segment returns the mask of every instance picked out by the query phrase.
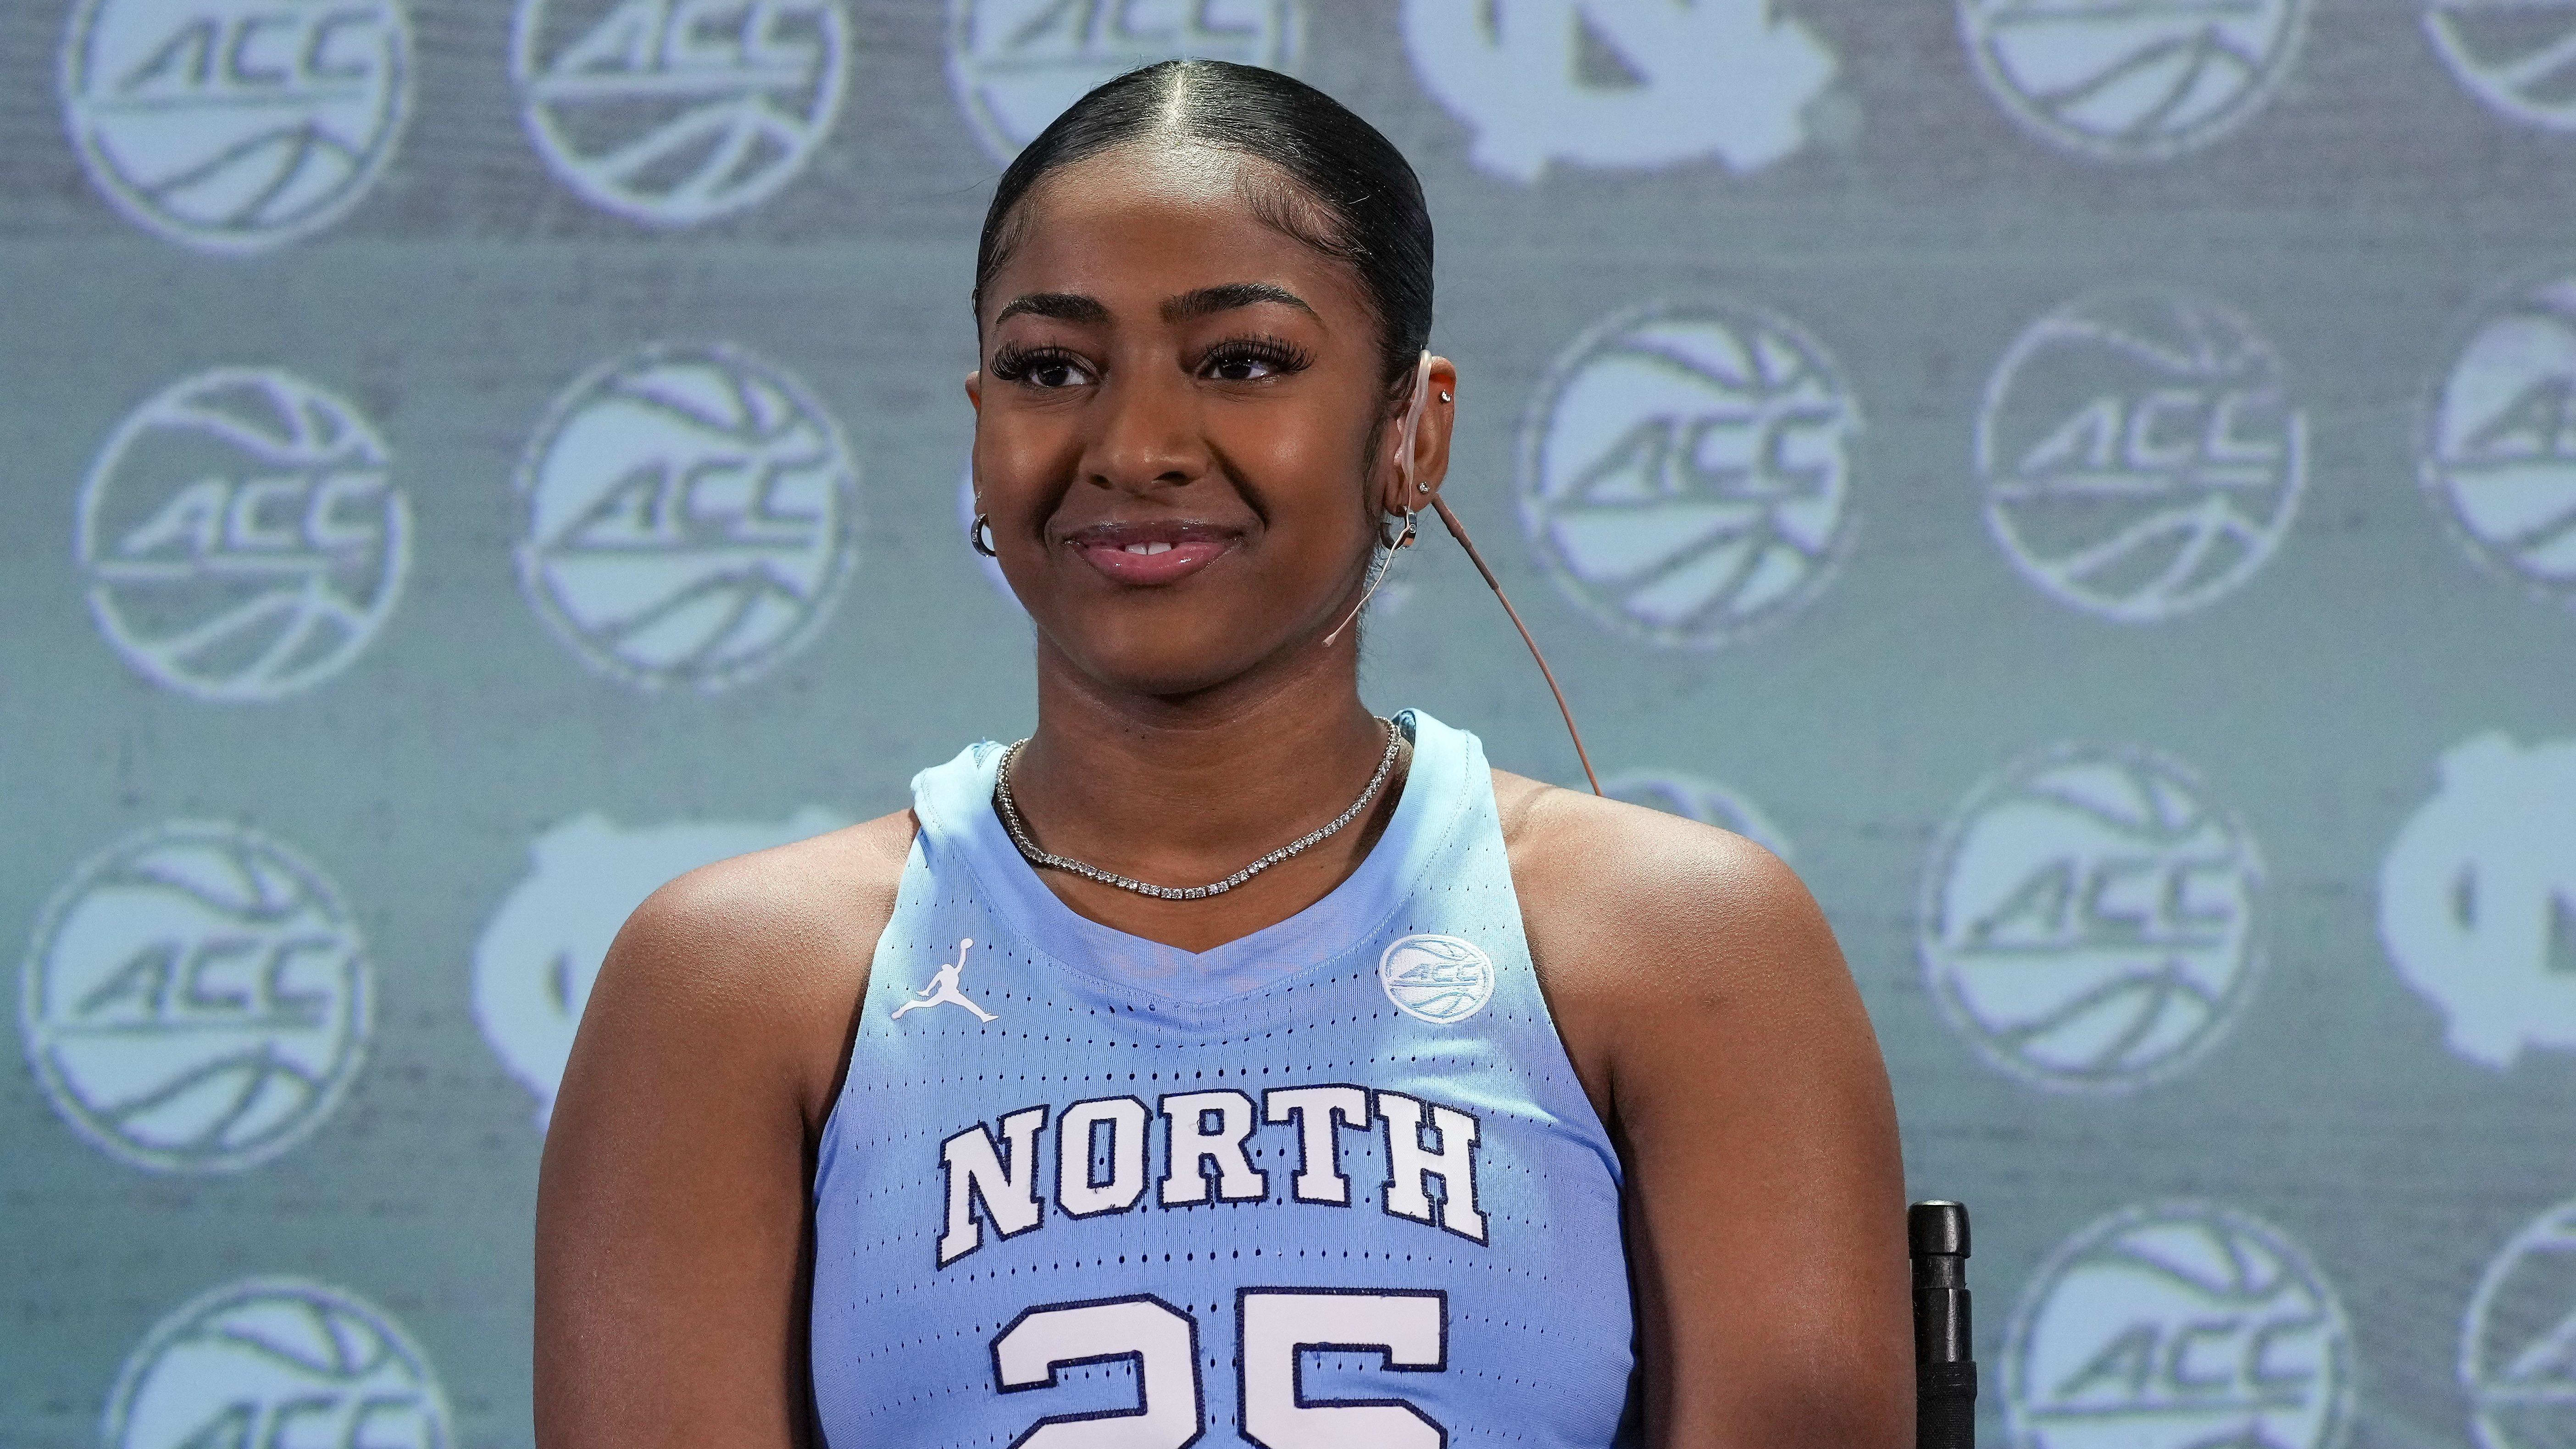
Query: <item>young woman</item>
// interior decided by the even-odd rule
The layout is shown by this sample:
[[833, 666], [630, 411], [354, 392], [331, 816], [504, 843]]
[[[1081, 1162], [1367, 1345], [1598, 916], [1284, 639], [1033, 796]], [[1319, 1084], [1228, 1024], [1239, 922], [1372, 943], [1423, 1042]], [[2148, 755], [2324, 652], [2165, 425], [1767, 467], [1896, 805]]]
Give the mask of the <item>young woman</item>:
[[659, 891], [625, 926], [591, 996], [547, 1142], [538, 1216], [537, 1433], [543, 1446], [1168, 1449], [1195, 1442], [1384, 1449], [1473, 1444], [1893, 1449], [1911, 1442], [1910, 1349], [1899, 1150], [1884, 1070], [1855, 988], [1809, 895], [1774, 857], [1729, 833], [1488, 769], [1476, 738], [1417, 713], [1378, 718], [1358, 698], [1353, 615], [1377, 561], [1445, 478], [1459, 376], [1428, 351], [1432, 236], [1415, 175], [1382, 135], [1311, 87], [1260, 69], [1182, 61], [1136, 71], [1085, 96], [1009, 166], [978, 252], [974, 546], [994, 553], [1036, 626], [1039, 723], [1018, 746], [979, 745], [916, 777], [911, 811], [694, 872]]

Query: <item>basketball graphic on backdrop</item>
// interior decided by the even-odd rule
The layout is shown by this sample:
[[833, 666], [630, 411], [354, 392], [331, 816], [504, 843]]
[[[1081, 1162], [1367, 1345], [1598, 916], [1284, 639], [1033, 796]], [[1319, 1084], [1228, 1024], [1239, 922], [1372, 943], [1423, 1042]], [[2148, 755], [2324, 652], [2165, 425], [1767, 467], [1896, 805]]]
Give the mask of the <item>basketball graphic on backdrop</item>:
[[274, 247], [333, 224], [364, 198], [386, 167], [404, 125], [410, 94], [409, 30], [398, 0], [356, 0], [330, 5], [255, 0], [82, 0], [73, 13], [60, 54], [59, 86], [68, 130], [93, 184], [129, 219], [168, 239], [204, 252], [239, 255]]
[[2519, 745], [2501, 733], [2485, 733], [2445, 751], [2438, 764], [2439, 788], [2402, 826], [2382, 862], [2378, 890], [2380, 935], [2401, 980], [2445, 1015], [2445, 1043], [2459, 1056], [2495, 1069], [2510, 1067], [2528, 1047], [2576, 1051], [2576, 826], [2576, 739]]
[[757, 677], [809, 643], [829, 617], [852, 570], [849, 537], [856, 523], [858, 472], [837, 425], [799, 381], [742, 349], [720, 345], [659, 345], [601, 366], [575, 382], [554, 404], [523, 454], [516, 481], [526, 520], [517, 551], [523, 591], [552, 632], [590, 667], [632, 686], [718, 692]]
[[1732, 788], [1692, 776], [1669, 772], [1631, 771], [1615, 776], [1604, 784], [1604, 793], [1613, 798], [1726, 829], [1756, 842], [1787, 862], [1795, 855], [1784, 831], [1760, 808]]
[[826, 833], [848, 823], [830, 812], [810, 805], [780, 822], [703, 820], [627, 828], [594, 811], [578, 815], [545, 831], [530, 845], [530, 868], [489, 918], [473, 948], [472, 1005], [477, 1024], [493, 1052], [536, 1100], [535, 1123], [541, 1132], [546, 1125], [584, 1007], [613, 938], [629, 915], [658, 887], [702, 865]]
[[2333, 1288], [2302, 1249], [2278, 1228], [2245, 1213], [2207, 1202], [2165, 1202], [2117, 1212], [2084, 1228], [2059, 1247], [2033, 1276], [2007, 1328], [2002, 1372], [2005, 1419], [2013, 1449], [2337, 1449], [2352, 1424], [2353, 1375], [2351, 1326]]
[[948, 72], [952, 89], [977, 138], [996, 161], [1005, 163], [1084, 93], [1128, 71], [1171, 58], [1215, 59], [1295, 74], [1302, 58], [1306, 20], [1304, 0], [1080, 0], [948, 0]]
[[382, 628], [400, 598], [409, 566], [410, 514], [404, 494], [394, 487], [388, 446], [353, 405], [310, 383], [276, 370], [221, 368], [175, 383], [127, 415], [103, 445], [78, 495], [74, 550], [98, 629], [129, 665], [158, 684], [199, 699], [226, 702], [273, 700], [311, 688], [347, 668]]
[[1807, 139], [1806, 111], [1836, 75], [1837, 59], [1813, 31], [1769, 0], [1405, 0], [1401, 13], [1406, 50], [1426, 91], [1476, 132], [1469, 159], [1480, 169], [1515, 181], [1536, 182], [1552, 162], [1594, 167], [1657, 168], [1714, 157], [1738, 174], [1757, 171], [1792, 155]]
[[520, 0], [513, 26], [510, 63], [528, 135], [554, 176], [593, 205], [649, 226], [687, 226], [739, 212], [768, 199], [801, 172], [830, 132], [843, 96], [851, 38], [838, 0], [750, 0], [716, 7], [687, 0]]
[[2576, 1201], [2547, 1210], [2516, 1233], [2484, 1271], [2472, 1295], [2461, 1328], [2458, 1368], [2460, 1386], [2472, 1409], [2472, 1426], [2481, 1449], [2560, 1449], [2576, 1440]]
[[2552, 602], [2576, 605], [2576, 277], [2563, 277], [2526, 287], [2485, 310], [2453, 357], [2424, 411], [2418, 442], [2418, 477], [2454, 537], [2476, 562]]
[[1959, 26], [1979, 79], [2008, 116], [2034, 135], [2088, 158], [2116, 161], [2158, 161], [2217, 141], [2263, 109], [2295, 62], [2306, 22], [2307, 0], [2241, 0], [2216, 6], [2204, 0], [1958, 0]]
[[2432, 48], [2463, 87], [2495, 111], [2518, 122], [2558, 131], [2576, 130], [2576, 0], [2425, 0], [2421, 22]]
[[374, 1449], [446, 1449], [453, 1443], [450, 1413], [434, 1370], [421, 1350], [389, 1314], [347, 1291], [295, 1278], [244, 1279], [201, 1295], [163, 1318], [127, 1358], [109, 1399], [101, 1432], [106, 1449], [285, 1449], [305, 1445]]
[[2264, 873], [2252, 838], [2186, 767], [2167, 757], [2137, 748], [2060, 746], [2018, 759], [1971, 794], [1938, 841], [1925, 875], [1916, 938], [1927, 986], [1950, 1023], [1991, 1065], [2043, 1090], [2131, 1091], [2184, 1070], [2222, 1040], [2250, 995], [2262, 960], [2258, 924]]
[[1988, 384], [1976, 426], [1974, 453], [1989, 531], [2023, 577], [2063, 603], [2119, 623], [2155, 623], [2210, 605], [2245, 584], [2277, 550], [2293, 522], [2306, 477], [2306, 414], [2289, 398], [2279, 358], [2245, 319], [2220, 303], [2169, 288], [2094, 293], [2038, 320], [2013, 343]]
[[1853, 532], [1852, 458], [1861, 416], [1831, 357], [1799, 327], [1775, 313], [1734, 302], [1704, 301], [1653, 305], [1613, 316], [1561, 354], [1521, 422], [1518, 492], [1524, 530], [1561, 592], [1620, 632], [1665, 646], [1709, 648], [1777, 624], [1815, 600], [1835, 574]]
[[311, 863], [274, 841], [239, 826], [181, 821], [127, 837], [81, 865], [44, 908], [21, 975], [20, 1022], [29, 1064], [62, 1118], [101, 1150], [135, 1166], [171, 1173], [247, 1168], [294, 1147], [328, 1119], [359, 1070], [372, 1026], [371, 972], [357, 928], [335, 887]]

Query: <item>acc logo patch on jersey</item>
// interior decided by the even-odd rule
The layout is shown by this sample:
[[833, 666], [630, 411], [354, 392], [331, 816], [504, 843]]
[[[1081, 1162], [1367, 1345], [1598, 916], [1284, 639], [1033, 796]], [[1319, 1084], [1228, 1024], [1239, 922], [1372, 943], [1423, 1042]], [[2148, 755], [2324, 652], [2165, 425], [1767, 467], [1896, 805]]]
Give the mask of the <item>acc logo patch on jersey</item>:
[[2215, 1204], [2176, 1201], [2132, 1208], [2095, 1222], [2063, 1244], [2034, 1276], [2008, 1328], [2003, 1377], [2006, 1418], [2016, 1449], [2208, 1449], [2220, 1445], [2263, 1445], [2270, 1449], [2335, 1449], [2350, 1426], [2353, 1385], [2351, 1332], [2332, 1286], [2297, 1245], [2269, 1223]]
[[2430, 44], [2461, 85], [2496, 112], [2519, 122], [2558, 131], [2576, 130], [2576, 0], [2425, 0], [2421, 19]]
[[1496, 984], [1496, 969], [1490, 957], [1473, 944], [1451, 935], [1423, 934], [1399, 938], [1383, 952], [1378, 974], [1389, 1000], [1407, 1016], [1434, 1025], [1452, 1025], [1475, 1015], [1490, 1001]]
[[2060, 601], [2107, 619], [2137, 624], [2162, 621], [2214, 603], [2242, 585], [2272, 556], [2290, 528], [2306, 478], [2306, 419], [2287, 394], [2279, 358], [2245, 319], [2219, 303], [2171, 289], [2139, 289], [2094, 293], [2039, 320], [2012, 345], [1988, 384], [1974, 439], [1989, 531], [2023, 577]]
[[949, 0], [948, 72], [952, 88], [980, 142], [995, 160], [1005, 163], [1086, 92], [1132, 69], [1178, 57], [1222, 60], [1294, 74], [1303, 55], [1305, 0]]
[[2157, 160], [2208, 145], [2249, 120], [2269, 100], [2294, 62], [2304, 29], [2308, 0], [2250, 0], [2215, 6], [2203, 0], [1958, 0], [1961, 32], [1982, 84], [2009, 115], [2028, 131], [2060, 147], [2097, 159], [2120, 161]]
[[1762, 169], [1790, 155], [1806, 142], [1805, 112], [1836, 74], [1836, 58], [1807, 26], [1779, 14], [1775, 0], [1406, 0], [1401, 13], [1406, 47], [1425, 89], [1476, 132], [1470, 158], [1479, 168], [1515, 181], [1535, 182], [1553, 162], [1593, 167], [1658, 168], [1715, 156], [1739, 175]]
[[827, 620], [851, 571], [850, 533], [856, 521], [858, 470], [837, 425], [796, 379], [738, 348], [713, 345], [652, 347], [592, 370], [558, 398], [524, 453], [516, 479], [526, 518], [517, 553], [523, 592], [554, 634], [592, 669], [639, 688], [687, 687], [712, 694], [757, 677], [809, 643]]
[[2438, 791], [2403, 825], [2384, 858], [2378, 883], [2381, 938], [2402, 980], [2446, 1013], [2448, 1046], [2467, 1060], [2500, 1069], [2511, 1065], [2526, 1047], [2576, 1050], [2576, 741], [2549, 741], [2525, 747], [2493, 732], [2464, 741], [2441, 756]]
[[480, 934], [473, 957], [472, 1006], [483, 1036], [506, 1067], [537, 1098], [536, 1125], [544, 1130], [588, 995], [617, 931], [637, 906], [663, 883], [705, 864], [823, 834], [848, 823], [819, 807], [806, 807], [782, 822], [694, 822], [626, 828], [595, 812], [573, 817], [540, 835], [530, 847], [530, 871], [507, 895]]
[[125, 417], [103, 446], [80, 491], [74, 548], [97, 627], [129, 665], [158, 684], [206, 701], [269, 701], [316, 686], [350, 665], [392, 615], [408, 573], [410, 516], [406, 498], [393, 484], [388, 446], [355, 407], [310, 383], [276, 370], [221, 368], [175, 383]]
[[158, 1171], [235, 1171], [267, 1160], [295, 1146], [328, 1119], [359, 1070], [372, 1026], [371, 972], [356, 925], [335, 887], [303, 858], [247, 828], [179, 821], [131, 836], [82, 864], [45, 907], [23, 970], [20, 1021], [29, 1063], [63, 1118], [93, 1144], [124, 1162]]
[[2474, 1427], [2481, 1449], [2551, 1449], [2576, 1441], [2576, 1201], [2550, 1209], [2519, 1231], [2481, 1275], [2462, 1324], [2458, 1369], [2461, 1387], [2472, 1406]]
[[1561, 355], [1522, 421], [1518, 491], [1524, 530], [1565, 596], [1620, 631], [1667, 646], [1711, 648], [1786, 619], [1820, 595], [1839, 564], [1852, 534], [1852, 451], [1862, 427], [1859, 411], [1830, 356], [1794, 324], [1768, 311], [1729, 302], [1658, 304], [1612, 317]]
[[163, 237], [200, 251], [238, 255], [271, 248], [330, 225], [357, 204], [385, 170], [403, 126], [409, 103], [409, 30], [398, 0], [352, 0], [331, 4], [243, 0], [85, 0], [76, 7], [60, 55], [59, 82], [66, 123], [93, 184], [128, 218]]
[[1924, 883], [1917, 943], [1928, 987], [1950, 1022], [1990, 1064], [2042, 1089], [2129, 1091], [2184, 1070], [2224, 1038], [2251, 993], [2262, 960], [2258, 922], [2264, 872], [2249, 834], [2180, 763], [2146, 751], [2068, 746], [2019, 759], [1973, 793], [1936, 845]]
[[2576, 277], [2563, 277], [2523, 289], [2484, 315], [2454, 357], [2425, 409], [2418, 447], [2418, 477], [2456, 539], [2475, 561], [2553, 602], [2576, 605]]
[[253, 1278], [226, 1285], [189, 1302], [156, 1324], [125, 1362], [105, 1412], [102, 1437], [107, 1449], [192, 1449], [196, 1446], [366, 1445], [374, 1449], [448, 1449], [453, 1442], [449, 1409], [427, 1357], [389, 1314], [346, 1291], [292, 1278]]
[[768, 199], [802, 171], [831, 129], [843, 96], [849, 48], [846, 20], [836, 0], [521, 0], [512, 31], [512, 72], [530, 139], [557, 178], [595, 206], [648, 225], [683, 227], [739, 212]]

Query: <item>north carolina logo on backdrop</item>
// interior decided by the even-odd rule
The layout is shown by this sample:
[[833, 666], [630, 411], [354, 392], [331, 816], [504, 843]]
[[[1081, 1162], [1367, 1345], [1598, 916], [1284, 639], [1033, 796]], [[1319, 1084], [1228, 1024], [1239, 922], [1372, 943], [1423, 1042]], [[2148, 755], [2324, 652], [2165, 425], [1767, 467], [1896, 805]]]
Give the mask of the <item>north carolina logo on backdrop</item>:
[[1304, 0], [949, 0], [948, 72], [953, 92], [985, 150], [1004, 164], [1084, 93], [1132, 69], [1174, 58], [1217, 59], [1295, 74], [1302, 57], [1306, 16]]
[[2576, 277], [2564, 277], [2523, 289], [2485, 312], [2451, 361], [2424, 412], [2418, 443], [2418, 477], [2456, 539], [2476, 562], [2553, 602], [2576, 605]]
[[2023, 577], [2061, 602], [2119, 623], [2156, 623], [2207, 606], [2245, 584], [2276, 551], [2292, 524], [2306, 477], [2306, 414], [2288, 396], [2280, 360], [2247, 320], [2222, 304], [2173, 289], [2126, 289], [2088, 295], [2038, 320], [2012, 344], [1988, 384], [1976, 427], [1974, 453], [1989, 531]]
[[1859, 410], [1831, 357], [1795, 323], [1758, 307], [1715, 301], [1653, 305], [1612, 317], [1561, 354], [1523, 418], [1517, 483], [1524, 530], [1563, 593], [1622, 632], [1667, 646], [1711, 648], [1786, 619], [1822, 593], [1845, 553], [1852, 529], [1852, 453], [1862, 427]]
[[2559, 131], [2576, 130], [2576, 0], [2423, 0], [2422, 23], [2432, 47], [2464, 88], [2496, 112], [2519, 122]]
[[2289, 1449], [2336, 1449], [2351, 1426], [2354, 1379], [2350, 1323], [2330, 1283], [2288, 1235], [2251, 1215], [2209, 1203], [2168, 1201], [2115, 1213], [2075, 1233], [2034, 1275], [2007, 1329], [2002, 1378], [2005, 1416], [2014, 1449], [2214, 1449], [2221, 1445]]
[[738, 347], [652, 346], [585, 374], [556, 401], [523, 454], [516, 483], [526, 514], [517, 556], [523, 591], [544, 622], [586, 665], [640, 688], [687, 687], [711, 694], [759, 676], [812, 641], [835, 607], [852, 567], [850, 540], [857, 513], [858, 470], [836, 424], [799, 382]]
[[138, 1167], [167, 1172], [238, 1170], [267, 1160], [298, 1144], [329, 1118], [360, 1069], [372, 1025], [371, 972], [356, 925], [336, 889], [314, 866], [278, 843], [239, 826], [179, 821], [129, 836], [81, 865], [43, 910], [21, 975], [20, 1022], [29, 1064], [63, 1119], [104, 1152]]
[[2031, 1084], [2051, 1090], [2125, 1092], [2181, 1072], [2223, 1039], [2251, 994], [2259, 969], [2263, 866], [2243, 825], [2209, 799], [2206, 787], [2177, 761], [2140, 749], [2061, 746], [2020, 758], [1971, 794], [1935, 847], [1924, 880], [1916, 942], [1929, 989], [1948, 1020], [1989, 1063]]
[[1431, 1025], [1452, 1025], [1475, 1015], [1490, 1001], [1496, 985], [1496, 969], [1490, 957], [1474, 944], [1450, 935], [1420, 934], [1403, 937], [1390, 944], [1382, 955], [1379, 970], [1382, 987], [1392, 1003], [1407, 1016]]
[[2518, 1232], [2483, 1272], [2462, 1323], [2458, 1367], [2460, 1387], [2472, 1406], [2472, 1425], [2481, 1449], [2557, 1449], [2576, 1440], [2576, 1201], [2550, 1208]]
[[447, 1449], [453, 1443], [450, 1412], [426, 1355], [388, 1313], [347, 1291], [295, 1278], [265, 1277], [233, 1282], [192, 1300], [162, 1319], [127, 1358], [109, 1400], [101, 1432], [106, 1449], [196, 1449], [200, 1446], [364, 1445], [369, 1449]]
[[652, 226], [687, 226], [741, 211], [768, 199], [801, 172], [830, 131], [843, 96], [851, 41], [838, 0], [520, 0], [513, 27], [511, 65], [528, 135], [556, 177], [595, 206]]
[[1715, 156], [1736, 173], [1754, 172], [1788, 156], [1806, 142], [1805, 113], [1836, 73], [1836, 58], [1806, 25], [1781, 14], [1774, 0], [1405, 0], [1401, 18], [1407, 51], [1426, 90], [1476, 132], [1470, 158], [1480, 169], [1517, 181], [1535, 182], [1553, 161], [1594, 167], [1657, 168]]
[[129, 666], [166, 688], [209, 701], [269, 701], [316, 686], [351, 664], [394, 612], [409, 568], [408, 501], [392, 482], [390, 449], [355, 407], [312, 384], [277, 370], [220, 368], [175, 383], [127, 415], [103, 446], [80, 490], [74, 547], [95, 622]]
[[82, 0], [74, 12], [60, 54], [59, 84], [66, 125], [94, 185], [129, 219], [170, 240], [204, 252], [241, 255], [280, 245], [334, 223], [368, 194], [392, 155], [410, 103], [409, 35], [398, 0], [351, 0], [330, 4], [246, 0]]
[[2378, 928], [2401, 979], [2446, 1014], [2448, 1046], [2461, 1056], [2494, 1068], [2509, 1067], [2527, 1046], [2576, 1051], [2576, 739], [2519, 746], [2499, 732], [2467, 739], [2440, 757], [2438, 790], [2402, 827], [2381, 864]]
[[582, 814], [546, 830], [530, 847], [530, 871], [502, 901], [477, 940], [473, 958], [472, 1007], [484, 1038], [511, 1073], [537, 1098], [536, 1122], [541, 1131], [548, 1120], [582, 1010], [612, 941], [628, 915], [662, 884], [703, 864], [824, 834], [848, 823], [826, 810], [808, 806], [782, 822], [691, 822], [627, 828], [597, 813]]
[[1793, 858], [1793, 850], [1784, 832], [1759, 807], [1731, 788], [1690, 775], [1632, 770], [1607, 781], [1604, 793], [1613, 798], [1726, 829], [1758, 843], [1785, 861]]
[[2305, 26], [2308, 0], [2239, 0], [2221, 5], [2202, 0], [1958, 0], [1959, 25], [1979, 78], [1995, 101], [2024, 129], [2056, 145], [2092, 158], [2116, 161], [2156, 161], [2207, 145], [2241, 126], [2268, 102], [2295, 61]]

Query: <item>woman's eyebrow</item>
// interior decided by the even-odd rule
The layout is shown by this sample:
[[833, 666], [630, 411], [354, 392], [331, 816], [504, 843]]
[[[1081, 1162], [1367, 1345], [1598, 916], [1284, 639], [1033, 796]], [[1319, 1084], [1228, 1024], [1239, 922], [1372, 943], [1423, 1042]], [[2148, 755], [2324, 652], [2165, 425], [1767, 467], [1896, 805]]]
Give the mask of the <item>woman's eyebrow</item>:
[[996, 315], [993, 325], [997, 326], [1012, 317], [1024, 313], [1064, 321], [1080, 323], [1097, 323], [1107, 320], [1108, 312], [1103, 304], [1088, 295], [1054, 292], [1041, 292], [1023, 295], [1012, 300]]
[[1237, 282], [1201, 288], [1167, 300], [1160, 309], [1164, 322], [1175, 323], [1219, 312], [1266, 302], [1291, 306], [1314, 316], [1314, 309], [1293, 293], [1273, 284], [1256, 282]]

